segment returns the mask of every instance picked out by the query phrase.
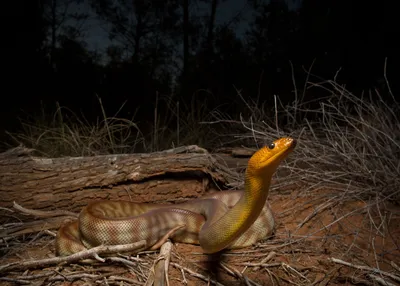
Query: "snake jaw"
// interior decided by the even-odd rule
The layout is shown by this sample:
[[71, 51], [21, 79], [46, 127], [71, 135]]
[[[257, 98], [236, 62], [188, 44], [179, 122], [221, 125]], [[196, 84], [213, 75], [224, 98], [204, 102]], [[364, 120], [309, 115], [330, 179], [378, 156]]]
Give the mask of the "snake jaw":
[[271, 175], [275, 172], [281, 161], [285, 159], [290, 152], [294, 149], [297, 143], [295, 139], [286, 137], [275, 140], [271, 145], [274, 147], [272, 148], [265, 146], [252, 155], [248, 163], [247, 172], [249, 176]]

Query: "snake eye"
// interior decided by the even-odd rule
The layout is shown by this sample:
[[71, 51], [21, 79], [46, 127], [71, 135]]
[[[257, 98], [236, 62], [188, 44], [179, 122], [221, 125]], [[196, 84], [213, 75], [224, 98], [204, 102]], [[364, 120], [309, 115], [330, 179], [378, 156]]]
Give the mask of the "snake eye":
[[268, 146], [268, 148], [272, 150], [273, 148], [274, 150], [275, 144], [274, 143], [270, 143]]

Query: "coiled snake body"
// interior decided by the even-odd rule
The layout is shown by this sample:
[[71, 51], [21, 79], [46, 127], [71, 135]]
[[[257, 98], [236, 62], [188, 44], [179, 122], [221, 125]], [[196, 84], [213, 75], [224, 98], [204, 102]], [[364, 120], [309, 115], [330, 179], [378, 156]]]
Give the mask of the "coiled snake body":
[[180, 225], [184, 226], [172, 235], [171, 239], [177, 242], [200, 244], [204, 253], [214, 253], [226, 248], [239, 248], [249, 246], [272, 233], [274, 226], [274, 218], [267, 199], [272, 176], [280, 163], [292, 151], [296, 144], [295, 140], [291, 138], [281, 138], [257, 151], [249, 160], [245, 175], [245, 191], [225, 191], [216, 193], [184, 203], [171, 205], [134, 203], [126, 201], [96, 201], [89, 204], [82, 210], [77, 221], [66, 224], [59, 229], [56, 239], [56, 254], [60, 256], [68, 255], [103, 244], [108, 245], [126, 244], [144, 240], [148, 248], [153, 246], [172, 229]]

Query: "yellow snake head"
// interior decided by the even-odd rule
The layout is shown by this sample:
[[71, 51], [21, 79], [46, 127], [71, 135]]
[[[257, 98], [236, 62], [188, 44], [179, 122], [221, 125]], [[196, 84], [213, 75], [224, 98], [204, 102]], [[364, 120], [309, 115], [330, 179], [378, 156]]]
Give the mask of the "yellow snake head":
[[272, 177], [279, 165], [295, 147], [296, 143], [296, 139], [285, 137], [276, 140], [268, 145], [263, 147], [253, 154], [253, 155], [249, 160], [245, 176], [245, 188], [246, 190], [245, 195], [248, 201], [252, 202], [252, 208], [256, 205], [260, 206], [257, 201], [265, 201], [267, 197]]
[[268, 145], [263, 147], [253, 154], [248, 163], [247, 171], [247, 175], [254, 176], [272, 176], [274, 172], [275, 172], [281, 161], [285, 159], [289, 153], [293, 150], [296, 144], [296, 140], [292, 138], [285, 137], [276, 140]]

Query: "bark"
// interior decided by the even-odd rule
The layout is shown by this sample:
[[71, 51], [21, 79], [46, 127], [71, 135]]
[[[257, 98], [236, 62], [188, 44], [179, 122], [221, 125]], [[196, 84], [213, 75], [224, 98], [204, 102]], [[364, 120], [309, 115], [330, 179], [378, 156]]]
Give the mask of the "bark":
[[[124, 154], [87, 157], [43, 158], [32, 156], [32, 150], [19, 147], [0, 154], [0, 207], [12, 208], [14, 201], [26, 208], [41, 210], [56, 210], [61, 209], [77, 212], [91, 200], [102, 199], [122, 199], [140, 202], [180, 202], [203, 195], [208, 189], [222, 188], [237, 178], [237, 174], [233, 173], [219, 163], [206, 151], [196, 146], [191, 146], [150, 154]], [[193, 151], [198, 153], [180, 153]]]

